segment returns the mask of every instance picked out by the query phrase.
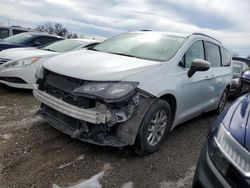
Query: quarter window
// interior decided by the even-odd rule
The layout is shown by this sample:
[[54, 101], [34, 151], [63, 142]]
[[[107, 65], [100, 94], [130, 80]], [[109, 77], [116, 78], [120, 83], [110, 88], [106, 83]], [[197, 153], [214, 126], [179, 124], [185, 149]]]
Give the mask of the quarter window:
[[230, 66], [231, 62], [231, 56], [229, 52], [224, 48], [221, 48], [222, 62], [222, 66]]
[[220, 67], [221, 65], [221, 60], [219, 46], [211, 43], [210, 42], [206, 42], [205, 44], [206, 48], [207, 60], [211, 63], [211, 67]]
[[186, 52], [184, 56], [185, 62], [185, 66], [186, 68], [190, 68], [193, 60], [196, 59], [204, 59], [204, 49], [203, 42], [201, 41], [197, 41], [193, 43]]

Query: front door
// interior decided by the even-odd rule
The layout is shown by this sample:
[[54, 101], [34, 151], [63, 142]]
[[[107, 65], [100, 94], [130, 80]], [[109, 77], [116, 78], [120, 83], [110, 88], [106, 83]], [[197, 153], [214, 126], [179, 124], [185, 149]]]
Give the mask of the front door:
[[178, 123], [182, 122], [200, 114], [201, 113], [206, 110], [207, 106], [206, 106], [209, 98], [208, 94], [210, 89], [208, 86], [209, 81], [208, 76], [209, 76], [208, 71], [200, 72], [196, 72], [193, 76], [189, 78], [187, 74], [187, 73], [191, 66], [193, 60], [196, 59], [204, 59], [205, 61], [205, 57], [204, 42], [200, 40], [195, 42], [188, 48], [188, 49], [183, 57], [181, 62], [180, 63], [183, 68], [183, 74], [182, 76], [183, 78], [181, 98], [181, 110]]

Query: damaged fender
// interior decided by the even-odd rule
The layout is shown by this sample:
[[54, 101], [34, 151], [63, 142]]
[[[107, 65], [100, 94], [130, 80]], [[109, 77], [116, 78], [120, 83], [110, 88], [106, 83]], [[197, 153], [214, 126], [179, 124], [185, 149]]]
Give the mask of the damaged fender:
[[126, 121], [121, 123], [117, 126], [117, 133], [116, 131], [117, 136], [126, 141], [129, 145], [133, 145], [135, 142], [136, 137], [141, 124], [144, 117], [146, 113], [151, 105], [156, 99], [157, 98], [141, 98], [139, 104], [134, 111], [132, 117]]

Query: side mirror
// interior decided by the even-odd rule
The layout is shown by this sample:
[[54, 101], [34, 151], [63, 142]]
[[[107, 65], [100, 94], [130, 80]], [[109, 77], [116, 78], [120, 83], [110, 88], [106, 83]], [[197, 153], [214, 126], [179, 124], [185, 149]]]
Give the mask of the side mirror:
[[35, 42], [35, 44], [34, 42], [32, 46], [35, 47], [41, 46], [41, 43], [39, 42]]
[[190, 70], [188, 72], [188, 76], [189, 78], [193, 76], [196, 73], [194, 72], [201, 71], [206, 71], [210, 68], [211, 64], [207, 61], [202, 59], [194, 59], [192, 62]]
[[243, 72], [241, 76], [241, 81], [245, 84], [246, 84], [250, 85], [250, 70]]

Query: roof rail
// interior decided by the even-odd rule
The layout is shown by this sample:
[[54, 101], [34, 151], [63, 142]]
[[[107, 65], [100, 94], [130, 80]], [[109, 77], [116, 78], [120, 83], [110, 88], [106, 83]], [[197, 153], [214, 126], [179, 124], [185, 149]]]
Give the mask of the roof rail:
[[194, 32], [196, 33], [192, 33], [192, 35], [199, 35], [207, 37], [212, 39], [220, 43], [221, 45], [222, 43], [220, 41], [208, 35], [202, 33]]
[[142, 31], [153, 31], [148, 29], [142, 29], [144, 30], [139, 30]]

